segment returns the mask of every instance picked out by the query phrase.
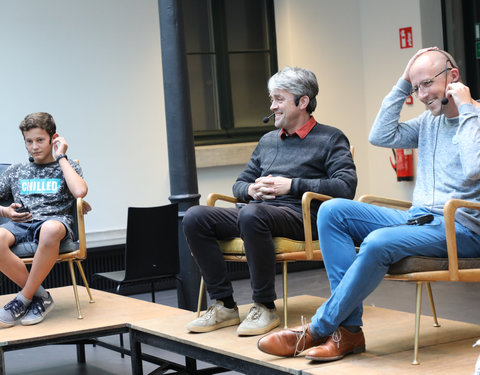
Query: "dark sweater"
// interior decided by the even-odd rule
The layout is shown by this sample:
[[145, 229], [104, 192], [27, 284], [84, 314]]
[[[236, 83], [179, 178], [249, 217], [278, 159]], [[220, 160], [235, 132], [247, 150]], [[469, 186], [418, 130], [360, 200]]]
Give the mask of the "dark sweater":
[[[245, 169], [238, 177], [233, 186], [233, 194], [243, 201], [250, 201], [254, 199], [248, 195], [248, 186], [261, 176], [282, 176], [292, 179], [291, 190], [289, 194], [277, 197], [272, 200], [260, 201], [264, 204], [290, 206], [301, 212], [301, 197], [304, 192], [310, 191], [337, 197], [352, 199], [355, 194], [357, 183], [356, 169], [351, 155], [349, 142], [346, 136], [337, 128], [317, 123], [306, 137], [302, 139], [295, 135], [281, 139], [279, 130], [272, 131], [264, 135], [260, 140], [251, 157]], [[312, 216], [316, 215], [319, 206], [316, 202], [312, 207]]]

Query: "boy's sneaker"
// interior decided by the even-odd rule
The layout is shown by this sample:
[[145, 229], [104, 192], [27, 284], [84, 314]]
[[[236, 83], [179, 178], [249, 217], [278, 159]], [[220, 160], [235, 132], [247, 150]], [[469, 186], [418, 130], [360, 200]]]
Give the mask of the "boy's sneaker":
[[198, 333], [208, 332], [225, 327], [239, 324], [240, 322], [239, 314], [237, 306], [233, 308], [226, 308], [221, 300], [217, 300], [215, 305], [210, 306], [204, 314], [191, 322], [185, 327], [191, 332], [200, 332]]
[[27, 313], [28, 309], [21, 300], [16, 297], [3, 307], [0, 311], [0, 327], [5, 327], [3, 328], [11, 327]]
[[21, 325], [31, 325], [39, 323], [43, 321], [48, 312], [53, 308], [54, 304], [53, 300], [49, 292], [47, 292], [48, 296], [45, 298], [34, 296], [31, 304], [26, 315], [21, 320]]
[[240, 336], [253, 335], [258, 335], [266, 333], [280, 325], [280, 320], [276, 308], [269, 309], [262, 304], [255, 302], [246, 318], [239, 326], [236, 333]]

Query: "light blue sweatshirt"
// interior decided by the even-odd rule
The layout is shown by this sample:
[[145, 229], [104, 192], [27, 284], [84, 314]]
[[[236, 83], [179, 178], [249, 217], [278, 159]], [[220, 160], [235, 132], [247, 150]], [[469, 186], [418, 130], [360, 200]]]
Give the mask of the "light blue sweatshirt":
[[[473, 104], [463, 104], [458, 109], [459, 117], [447, 118], [443, 115], [433, 116], [430, 111], [426, 111], [418, 117], [404, 122], [399, 122], [400, 114], [405, 100], [410, 94], [412, 88], [410, 83], [401, 78], [385, 98], [371, 130], [368, 140], [374, 145], [391, 148], [418, 148], [417, 176], [415, 188], [413, 194], [413, 206], [428, 207], [432, 212], [443, 213], [443, 207], [447, 200], [454, 198], [480, 202], [480, 110], [474, 108]], [[456, 215], [456, 221], [480, 235], [480, 211], [461, 208]]]

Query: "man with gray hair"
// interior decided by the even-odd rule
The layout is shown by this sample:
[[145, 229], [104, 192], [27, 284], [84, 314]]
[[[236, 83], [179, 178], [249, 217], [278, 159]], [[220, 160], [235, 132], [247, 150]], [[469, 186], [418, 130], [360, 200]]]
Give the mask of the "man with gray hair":
[[[209, 307], [207, 312], [187, 325], [188, 330], [194, 332], [209, 332], [220, 328], [239, 324], [240, 320], [225, 262], [217, 239], [243, 238], [251, 280], [254, 304], [246, 318], [237, 329], [238, 335], [257, 335], [266, 333], [279, 325], [280, 321], [275, 305], [275, 253], [272, 237], [280, 236], [298, 240], [304, 240], [301, 200], [303, 192], [310, 191], [337, 197], [352, 199], [356, 193], [357, 177], [348, 139], [341, 131], [333, 127], [317, 123], [312, 114], [315, 109], [318, 86], [315, 74], [306, 69], [286, 67], [271, 77], [268, 84], [271, 101], [270, 109], [275, 115], [275, 130], [264, 135], [260, 140], [245, 169], [239, 176], [233, 186], [234, 197], [249, 203], [241, 208], [230, 208], [194, 206], [187, 211], [183, 220], [183, 226], [187, 241], [204, 278], [210, 298], [216, 300], [215, 304]], [[312, 206], [312, 232], [317, 237], [315, 221], [319, 204]]]

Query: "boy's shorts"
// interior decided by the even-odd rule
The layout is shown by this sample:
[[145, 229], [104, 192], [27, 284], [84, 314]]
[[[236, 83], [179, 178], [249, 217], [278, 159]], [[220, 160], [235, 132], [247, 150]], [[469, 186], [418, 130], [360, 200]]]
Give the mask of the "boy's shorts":
[[[13, 247], [22, 243], [34, 242], [38, 244], [38, 242], [41, 226], [50, 219], [46, 220], [34, 220], [31, 222], [25, 222], [17, 223], [19, 222], [10, 221], [0, 226], [0, 227], [5, 229], [12, 233], [15, 238], [15, 242]], [[73, 239], [71, 230], [67, 224], [61, 220], [56, 218], [52, 219], [60, 222], [65, 226], [66, 230], [66, 234], [62, 241], [68, 238]]]

